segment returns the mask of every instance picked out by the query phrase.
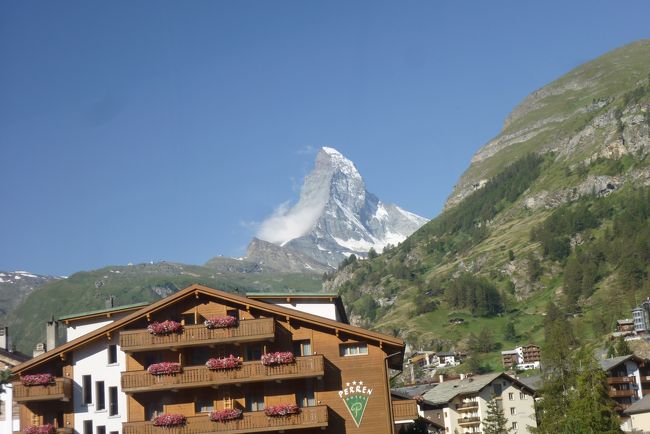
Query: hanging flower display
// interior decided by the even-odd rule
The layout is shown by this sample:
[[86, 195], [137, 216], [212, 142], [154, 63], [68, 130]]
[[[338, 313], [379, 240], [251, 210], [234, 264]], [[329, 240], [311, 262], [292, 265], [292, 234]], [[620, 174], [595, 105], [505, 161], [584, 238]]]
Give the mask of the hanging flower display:
[[204, 324], [208, 329], [223, 328], [229, 328], [238, 326], [239, 321], [236, 317], [230, 316], [225, 316], [221, 317], [215, 317], [208, 319], [204, 320]]
[[261, 360], [263, 365], [270, 366], [293, 363], [295, 361], [295, 357], [293, 353], [289, 352], [273, 352], [271, 353], [267, 353], [262, 355]]
[[187, 420], [186, 416], [179, 414], [161, 414], [153, 419], [153, 425], [163, 427], [172, 427], [183, 426], [186, 424]]
[[56, 433], [56, 429], [53, 424], [45, 424], [43, 425], [35, 425], [29, 426], [24, 429], [24, 434], [54, 434]]
[[206, 363], [206, 367], [211, 370], [222, 370], [239, 368], [242, 364], [242, 360], [238, 357], [236, 357], [231, 354], [229, 357], [219, 358], [210, 358]]
[[147, 328], [148, 332], [154, 335], [165, 335], [173, 333], [178, 333], [182, 332], [183, 328], [182, 324], [176, 321], [171, 320], [167, 320], [162, 322], [154, 322], [150, 324]]
[[160, 363], [156, 363], [151, 365], [147, 368], [147, 372], [153, 375], [169, 375], [179, 373], [181, 372], [181, 364], [177, 362], [162, 362]]
[[35, 386], [42, 385], [40, 386], [49, 385], [55, 383], [55, 378], [52, 374], [43, 373], [40, 374], [25, 375], [21, 377], [21, 383], [25, 386]]
[[210, 413], [209, 417], [211, 421], [220, 422], [225, 422], [231, 420], [240, 419], [243, 414], [242, 410], [238, 409], [225, 409], [221, 410], [217, 410]]
[[271, 406], [267, 407], [264, 411], [267, 416], [272, 417], [282, 417], [294, 414], [300, 413], [300, 408], [295, 404], [281, 404], [279, 405]]

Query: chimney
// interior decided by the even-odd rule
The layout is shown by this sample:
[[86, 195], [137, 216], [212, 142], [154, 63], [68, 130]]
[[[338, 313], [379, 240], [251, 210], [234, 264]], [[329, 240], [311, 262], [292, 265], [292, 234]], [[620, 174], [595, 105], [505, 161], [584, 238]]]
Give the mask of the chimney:
[[115, 297], [112, 295], [110, 295], [105, 301], [105, 306], [107, 309], [115, 307], [114, 306], [114, 301]]
[[7, 350], [9, 350], [9, 344], [8, 327], [4, 326], [0, 326], [0, 349]]
[[44, 353], [45, 353], [45, 343], [39, 342], [41, 343], [37, 343], [34, 350], [33, 351], [33, 357], [36, 357]]
[[45, 347], [46, 351], [51, 350], [56, 347], [58, 339], [58, 322], [52, 317], [51, 321], [48, 321], [46, 325], [46, 342]]
[[444, 374], [440, 374], [439, 377], [439, 382], [442, 383], [444, 382]]
[[464, 380], [466, 377], [467, 376], [463, 373], [461, 373], [460, 376], [460, 380]]

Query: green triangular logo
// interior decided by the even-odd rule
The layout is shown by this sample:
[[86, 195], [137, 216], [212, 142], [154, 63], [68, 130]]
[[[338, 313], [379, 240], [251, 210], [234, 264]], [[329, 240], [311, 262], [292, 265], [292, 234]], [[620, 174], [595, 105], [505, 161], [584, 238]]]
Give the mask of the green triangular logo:
[[358, 394], [354, 394], [356, 395], [351, 395], [344, 398], [344, 402], [350, 413], [357, 427], [360, 425], [366, 406], [368, 399], [368, 395]]

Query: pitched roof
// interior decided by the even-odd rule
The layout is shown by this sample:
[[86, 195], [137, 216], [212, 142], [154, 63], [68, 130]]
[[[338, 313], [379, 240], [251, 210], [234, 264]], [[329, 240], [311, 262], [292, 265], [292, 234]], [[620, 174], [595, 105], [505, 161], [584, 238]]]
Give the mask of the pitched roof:
[[631, 359], [637, 362], [643, 362], [643, 359], [633, 354], [621, 356], [600, 360], [599, 361], [600, 366], [603, 370], [607, 371], [617, 366], [626, 361]]
[[438, 385], [438, 383], [426, 383], [424, 384], [420, 384], [391, 389], [391, 394], [408, 399], [414, 399], [418, 397], [422, 397], [426, 393]]
[[[393, 347], [399, 351], [393, 355], [400, 355], [399, 367], [403, 359], [404, 349], [404, 343], [401, 339], [346, 324], [315, 315], [276, 305], [267, 303], [231, 293], [226, 292], [200, 285], [195, 284], [142, 308], [124, 317], [42, 354], [13, 368], [12, 373], [16, 374], [57, 357], [61, 356], [70, 351], [85, 344], [99, 339], [127, 325], [140, 319], [144, 316], [167, 307], [186, 297], [197, 296], [201, 294], [230, 301], [235, 303], [289, 319], [300, 320], [330, 329], [337, 333], [341, 331], [364, 340], [375, 341], [381, 346], [386, 345]], [[398, 366], [396, 362], [390, 366]]]
[[31, 358], [31, 356], [22, 353], [17, 351], [9, 351], [5, 349], [1, 348], [0, 349], [0, 356], [1, 358], [15, 361], [17, 363], [25, 362]]
[[133, 311], [142, 307], [146, 306], [150, 304], [149, 302], [140, 302], [142, 303], [137, 303], [102, 309], [60, 316], [58, 320], [66, 322], [86, 319], [93, 318], [99, 316], [111, 316], [112, 314], [124, 312]]
[[434, 388], [430, 390], [423, 395], [424, 399], [435, 405], [439, 405], [448, 403], [455, 397], [461, 395], [474, 394], [479, 392], [490, 384], [496, 379], [503, 376], [523, 388], [525, 388], [533, 392], [535, 391], [518, 380], [504, 373], [489, 373], [491, 374], [478, 375], [464, 378], [464, 379], [444, 381]]
[[634, 403], [623, 412], [626, 414], [636, 414], [641, 413], [650, 412], [650, 395], [645, 395], [642, 399]]
[[543, 379], [541, 375], [534, 375], [536, 376], [524, 377], [519, 377], [518, 380], [522, 383], [526, 385], [527, 387], [533, 391], [537, 392], [542, 387], [543, 383]]

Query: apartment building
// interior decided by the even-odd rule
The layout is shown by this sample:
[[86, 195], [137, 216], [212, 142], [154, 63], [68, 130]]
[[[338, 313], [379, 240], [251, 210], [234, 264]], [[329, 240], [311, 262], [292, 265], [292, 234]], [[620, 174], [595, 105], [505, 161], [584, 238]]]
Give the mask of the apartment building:
[[[395, 422], [418, 418], [415, 400], [392, 402], [388, 385], [388, 369], [401, 369], [405, 344], [400, 339], [352, 326], [339, 320], [346, 318], [336, 302], [317, 295], [305, 298], [291, 296], [247, 297], [197, 285], [193, 285], [153, 304], [144, 306], [134, 305], [60, 318], [68, 330], [68, 342], [14, 368], [15, 399], [20, 405], [20, 432], [31, 426], [53, 424], [60, 434], [167, 434], [172, 426], [180, 434], [272, 432], [294, 431], [298, 433], [393, 433]], [[307, 304], [312, 313], [301, 312], [294, 307]], [[45, 378], [52, 378], [44, 384], [25, 385]]]
[[451, 434], [457, 432], [461, 434], [482, 433], [484, 429], [483, 422], [487, 416], [488, 401], [496, 398], [498, 405], [502, 408], [512, 434], [520, 434], [529, 433], [528, 428], [537, 427], [535, 412], [534, 390], [516, 379], [504, 373], [491, 373], [493, 374], [463, 376], [457, 380], [443, 381], [422, 395], [423, 399], [431, 410], [431, 420], [438, 418], [439, 413], [434, 412], [442, 410], [442, 419], [445, 432]]
[[540, 369], [541, 355], [539, 346], [530, 344], [528, 345], [520, 346], [512, 350], [501, 351], [502, 359], [503, 368], [515, 368], [523, 370], [532, 369]]
[[650, 366], [648, 361], [640, 357], [633, 355], [627, 355], [618, 357], [610, 358], [599, 361], [601, 367], [607, 374], [607, 381], [609, 389], [609, 396], [616, 402], [618, 411], [621, 412], [629, 407], [634, 403], [650, 393]]

